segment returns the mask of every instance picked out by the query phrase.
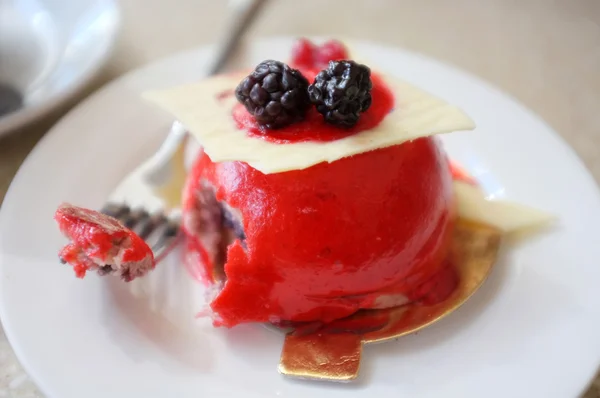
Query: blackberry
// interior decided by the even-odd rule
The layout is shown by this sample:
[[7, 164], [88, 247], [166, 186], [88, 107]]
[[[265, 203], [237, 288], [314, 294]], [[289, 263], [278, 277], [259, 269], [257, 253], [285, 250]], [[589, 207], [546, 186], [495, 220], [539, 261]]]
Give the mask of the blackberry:
[[272, 129], [280, 128], [298, 121], [303, 118], [310, 104], [307, 93], [308, 81], [298, 70], [292, 69], [287, 65], [281, 62], [272, 60], [267, 60], [260, 63], [251, 74], [244, 79], [237, 87], [235, 91], [236, 97], [255, 118], [259, 124]]
[[324, 117], [326, 122], [344, 127], [352, 127], [357, 123], [361, 113], [369, 108], [372, 100], [371, 95], [372, 84], [369, 67], [348, 60], [330, 61], [328, 67], [317, 74], [314, 83], [309, 86], [308, 91], [310, 100]]

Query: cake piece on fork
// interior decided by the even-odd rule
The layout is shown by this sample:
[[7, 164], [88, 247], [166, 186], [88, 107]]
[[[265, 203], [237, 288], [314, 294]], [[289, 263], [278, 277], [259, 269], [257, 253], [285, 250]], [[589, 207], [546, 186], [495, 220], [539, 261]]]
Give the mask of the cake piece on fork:
[[124, 281], [128, 282], [149, 272], [155, 267], [155, 259], [151, 249], [146, 242], [116, 219], [100, 212], [79, 207], [64, 203], [59, 206], [54, 217], [58, 224], [61, 231], [70, 241], [59, 253], [60, 261], [72, 265], [77, 277], [83, 278], [88, 270], [95, 271], [101, 276], [111, 274], [119, 275]]

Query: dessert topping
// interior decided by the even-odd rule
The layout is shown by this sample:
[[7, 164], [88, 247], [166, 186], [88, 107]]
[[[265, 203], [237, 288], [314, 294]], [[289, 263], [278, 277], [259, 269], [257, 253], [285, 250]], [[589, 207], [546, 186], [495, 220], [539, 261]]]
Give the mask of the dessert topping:
[[[219, 99], [218, 94], [235, 87], [244, 76], [234, 75], [217, 76], [196, 83], [143, 94], [144, 97], [170, 113], [185, 126], [201, 145], [213, 162], [236, 161], [244, 162], [266, 174], [302, 169], [324, 162], [333, 162], [342, 158], [377, 149], [398, 145], [415, 139], [453, 131], [470, 130], [475, 127], [474, 122], [461, 109], [406, 82], [386, 76], [380, 77], [392, 93], [396, 94], [393, 108], [382, 121], [369, 129], [331, 141], [297, 142], [282, 144], [252, 135], [238, 127], [232, 113], [238, 103], [234, 98]], [[361, 116], [362, 121], [374, 110], [370, 110]], [[378, 105], [374, 102], [371, 109]]]
[[246, 77], [237, 87], [235, 91], [236, 97], [254, 117], [259, 124], [271, 129], [280, 128], [293, 123], [302, 119], [310, 105], [307, 92], [308, 80], [298, 71], [281, 62], [272, 60], [267, 60], [260, 63], [251, 74]]
[[308, 87], [309, 98], [328, 123], [344, 127], [353, 127], [358, 121], [361, 113], [366, 111], [370, 106], [372, 101], [371, 92], [372, 86], [370, 69], [366, 66], [349, 60], [342, 61], [330, 61], [328, 68], [318, 73], [313, 84]]

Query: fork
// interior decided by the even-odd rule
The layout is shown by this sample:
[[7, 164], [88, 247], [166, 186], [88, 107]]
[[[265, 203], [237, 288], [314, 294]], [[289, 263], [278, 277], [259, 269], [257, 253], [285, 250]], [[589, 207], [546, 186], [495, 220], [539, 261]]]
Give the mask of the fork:
[[[132, 207], [119, 197], [118, 201], [109, 200], [100, 211], [119, 220], [128, 228], [134, 231], [151, 247], [157, 263], [163, 259], [176, 244], [180, 235], [180, 217], [176, 214], [169, 214], [164, 208], [151, 210], [142, 206]], [[126, 178], [121, 184], [145, 185], [153, 189], [155, 194], [157, 189], [166, 185], [172, 180], [177, 169], [183, 167], [182, 155], [178, 160], [176, 154], [183, 154], [188, 132], [177, 120], [172, 125], [168, 135], [158, 151]], [[231, 0], [232, 17], [218, 48], [212, 64], [208, 69], [208, 77], [221, 71], [233, 53], [243, 35], [267, 0]]]
[[132, 230], [142, 239], [147, 243], [152, 250], [157, 263], [163, 259], [170, 250], [177, 242], [180, 232], [180, 224], [179, 220], [160, 211], [152, 213], [143, 208], [139, 207], [133, 209], [125, 203], [109, 203], [102, 208], [101, 212], [117, 219], [123, 223], [128, 228]]

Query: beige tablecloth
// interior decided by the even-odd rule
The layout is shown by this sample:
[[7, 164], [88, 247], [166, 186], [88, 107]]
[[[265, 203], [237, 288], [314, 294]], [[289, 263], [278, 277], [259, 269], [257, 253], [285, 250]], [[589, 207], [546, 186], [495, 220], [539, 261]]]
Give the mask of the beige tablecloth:
[[[251, 30], [248, 38], [267, 35], [335, 35], [368, 39], [399, 46], [434, 57], [469, 71], [502, 88], [544, 118], [576, 150], [596, 179], [600, 179], [600, 0], [337, 0], [273, 0]], [[158, 0], [122, 0], [123, 27], [113, 55], [101, 75], [78, 99], [112, 78], [148, 62], [175, 52], [215, 41], [227, 17], [226, 1], [180, 0], [173, 2]], [[36, 142], [68, 107], [46, 119], [0, 141], [0, 198], [2, 198], [17, 168]], [[20, 398], [41, 396], [17, 363], [3, 335], [0, 330], [0, 396]], [[592, 386], [584, 397], [600, 397], [600, 387]], [[338, 8], [334, 11], [321, 12], [325, 8]]]

